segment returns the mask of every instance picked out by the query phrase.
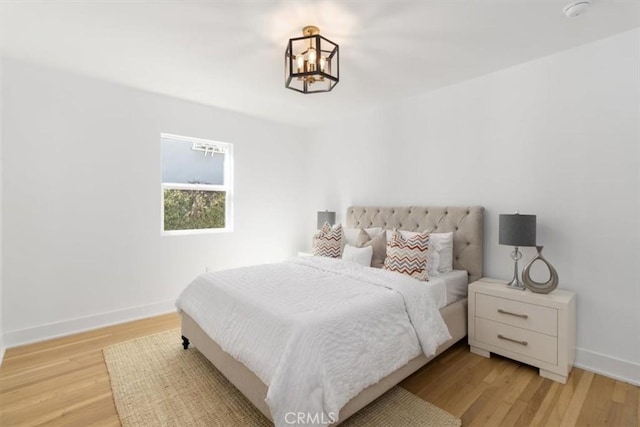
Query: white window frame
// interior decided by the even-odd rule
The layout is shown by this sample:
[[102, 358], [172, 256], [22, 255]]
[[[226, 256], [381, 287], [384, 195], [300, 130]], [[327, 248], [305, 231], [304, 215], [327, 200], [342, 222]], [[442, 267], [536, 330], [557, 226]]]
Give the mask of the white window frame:
[[[224, 185], [189, 184], [179, 183], [166, 183], [162, 182], [162, 159], [161, 162], [161, 187], [160, 191], [161, 195], [160, 199], [161, 203], [161, 236], [170, 236], [208, 234], [227, 233], [233, 231], [233, 144], [230, 143], [183, 136], [165, 133], [161, 133], [161, 160], [162, 158], [162, 141], [168, 139], [185, 143], [211, 145], [220, 146], [225, 150], [224, 171], [223, 177]], [[197, 229], [181, 230], [164, 230], [164, 189], [212, 191], [225, 191], [225, 228], [220, 228]]]

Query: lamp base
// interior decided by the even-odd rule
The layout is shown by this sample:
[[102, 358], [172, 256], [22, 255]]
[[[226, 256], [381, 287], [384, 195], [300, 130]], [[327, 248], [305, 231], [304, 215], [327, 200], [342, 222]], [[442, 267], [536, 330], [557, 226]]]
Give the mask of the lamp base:
[[506, 287], [517, 290], [522, 290], [523, 292], [526, 288], [522, 282], [516, 277], [512, 280], [512, 281], [506, 284]]
[[520, 281], [518, 273], [518, 261], [522, 258], [522, 254], [519, 250], [517, 246], [516, 246], [514, 251], [511, 254], [511, 256], [514, 261], [514, 275], [512, 279], [506, 286], [509, 288], [519, 290], [525, 290], [526, 288], [524, 284]]

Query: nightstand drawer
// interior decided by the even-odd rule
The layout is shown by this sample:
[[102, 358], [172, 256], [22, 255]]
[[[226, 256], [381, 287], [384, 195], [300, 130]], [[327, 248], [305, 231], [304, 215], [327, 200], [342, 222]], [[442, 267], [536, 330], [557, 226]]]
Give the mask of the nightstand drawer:
[[557, 364], [557, 339], [547, 335], [485, 319], [476, 317], [475, 320], [475, 336], [477, 340], [495, 347], [513, 352], [539, 360], [553, 365]]
[[541, 333], [548, 335], [557, 336], [557, 309], [522, 302], [480, 293], [476, 293], [476, 298], [475, 315], [479, 317]]

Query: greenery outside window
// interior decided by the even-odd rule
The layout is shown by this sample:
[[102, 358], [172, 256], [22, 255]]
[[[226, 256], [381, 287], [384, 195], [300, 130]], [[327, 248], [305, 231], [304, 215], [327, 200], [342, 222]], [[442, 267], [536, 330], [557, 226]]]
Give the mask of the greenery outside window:
[[232, 144], [195, 138], [166, 134], [162, 133], [161, 137], [162, 155], [162, 234], [169, 235], [232, 231]]

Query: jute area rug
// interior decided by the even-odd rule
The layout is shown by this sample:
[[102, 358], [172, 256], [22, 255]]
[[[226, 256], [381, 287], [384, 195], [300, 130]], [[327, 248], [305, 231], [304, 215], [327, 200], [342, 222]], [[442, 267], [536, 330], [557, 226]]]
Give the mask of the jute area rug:
[[[110, 346], [103, 351], [110, 377], [112, 392], [122, 426], [170, 426], [191, 427], [208, 426], [241, 427], [248, 426], [274, 426], [271, 422], [261, 413], [201, 354], [194, 348], [184, 351], [181, 346], [180, 331], [177, 329]], [[461, 421], [445, 411], [419, 398], [400, 387], [397, 386], [340, 425], [347, 427], [374, 426], [386, 427], [395, 426], [461, 426]]]

